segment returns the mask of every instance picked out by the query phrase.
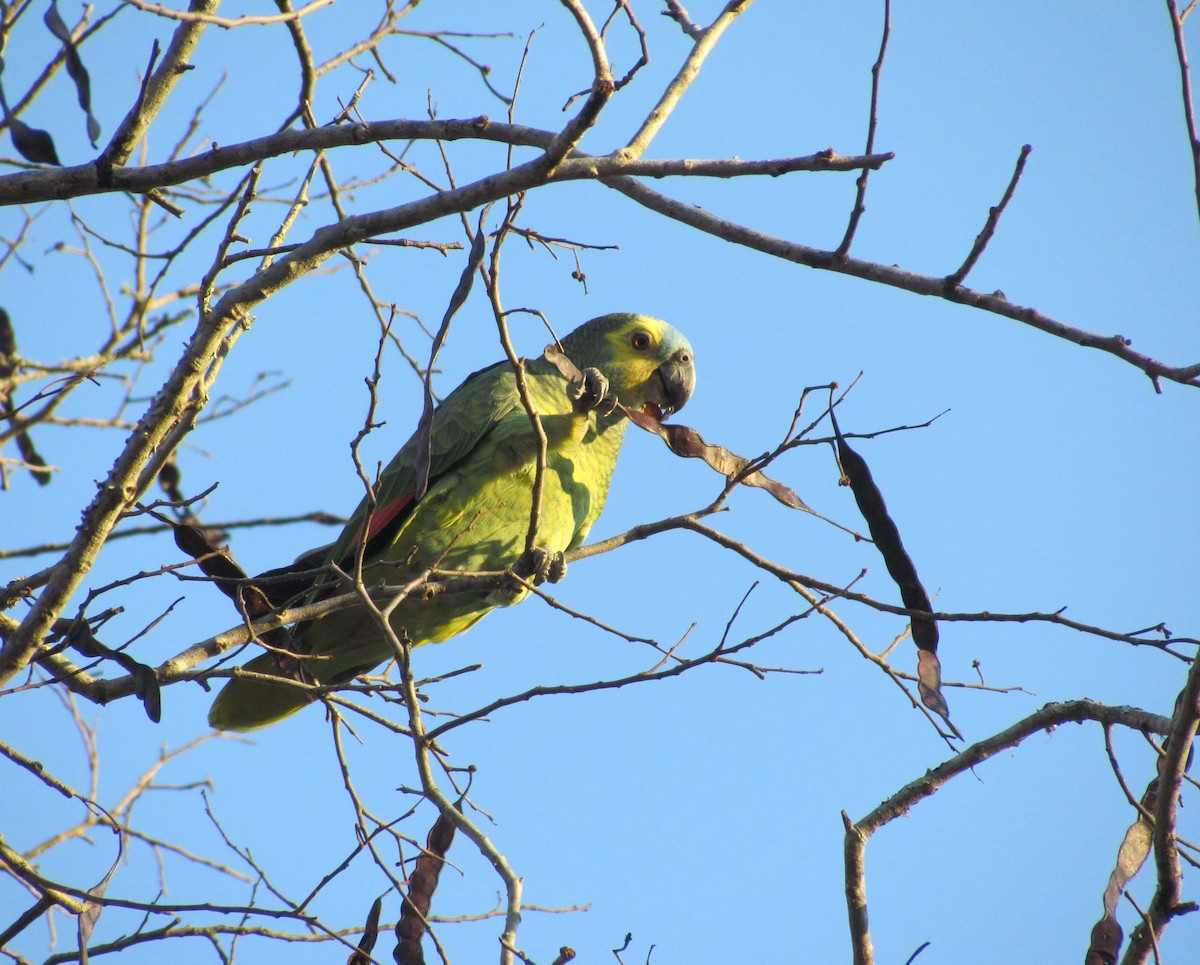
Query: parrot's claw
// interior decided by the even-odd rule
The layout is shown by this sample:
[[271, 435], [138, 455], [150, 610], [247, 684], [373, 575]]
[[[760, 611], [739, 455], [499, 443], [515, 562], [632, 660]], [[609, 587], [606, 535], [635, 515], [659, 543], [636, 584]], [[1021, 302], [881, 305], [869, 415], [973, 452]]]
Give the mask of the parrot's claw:
[[506, 584], [499, 592], [506, 605], [517, 602], [527, 593], [527, 584], [539, 585], [545, 582], [558, 583], [565, 576], [567, 565], [563, 553], [538, 546], [522, 554], [510, 569]]
[[522, 553], [512, 568], [514, 574], [536, 585], [546, 582], [559, 582], [566, 573], [566, 563], [563, 553], [540, 546], [536, 546], [531, 550]]
[[569, 385], [568, 392], [577, 413], [582, 414], [595, 410], [604, 415], [611, 414], [617, 403], [616, 398], [608, 394], [609, 388], [608, 379], [598, 369], [589, 367], [583, 371], [583, 382], [574, 382]]
[[567, 570], [567, 563], [564, 554], [560, 552], [554, 552], [551, 556], [550, 563], [546, 575], [546, 581], [555, 584], [561, 582], [565, 577]]
[[273, 648], [270, 651], [279, 670], [279, 675], [285, 678], [311, 684], [315, 682], [306, 661], [298, 656], [299, 651], [290, 628], [284, 627], [268, 631], [262, 635], [262, 640]]

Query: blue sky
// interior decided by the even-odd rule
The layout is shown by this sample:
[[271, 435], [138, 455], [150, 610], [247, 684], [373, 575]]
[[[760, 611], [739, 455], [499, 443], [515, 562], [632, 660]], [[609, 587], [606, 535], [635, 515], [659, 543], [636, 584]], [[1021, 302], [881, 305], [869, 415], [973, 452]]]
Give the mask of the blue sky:
[[[522, 223], [540, 233], [620, 249], [582, 253], [588, 293], [571, 277], [574, 261], [509, 244], [502, 283], [506, 305], [539, 307], [563, 330], [611, 310], [659, 315], [686, 332], [697, 350], [698, 390], [680, 420], [747, 456], [778, 443], [804, 386], [863, 377], [838, 413], [843, 429], [864, 432], [941, 417], [929, 427], [860, 443], [936, 606], [951, 611], [1054, 612], [1120, 632], [1165, 622], [1176, 635], [1197, 637], [1197, 395], [1170, 383], [1160, 396], [1136, 369], [1003, 318], [767, 258], [660, 218], [599, 185], [579, 182], [532, 193]], [[455, 764], [477, 766], [472, 797], [495, 821], [476, 815], [525, 880], [526, 902], [587, 912], [525, 914], [520, 946], [544, 964], [565, 944], [596, 962], [633, 933], [625, 961], [685, 961], [848, 961], [840, 811], [856, 819], [951, 753], [900, 692], [827, 624], [812, 616], [754, 649], [756, 663], [823, 673], [758, 677], [734, 667], [706, 667], [668, 681], [518, 704], [445, 738]], [[1021, 144], [1034, 145], [1022, 182], [970, 283], [1089, 331], [1124, 334], [1142, 352], [1179, 365], [1197, 361], [1200, 236], [1173, 43], [1163, 4], [897, 4], [883, 81], [876, 149], [898, 155], [873, 177], [854, 255], [935, 275], [956, 269], [1008, 181]], [[903, 961], [926, 940], [920, 963], [1079, 960], [1131, 811], [1107, 764], [1100, 727], [1070, 725], [1031, 739], [958, 779], [875, 836], [866, 853], [871, 924], [879, 961]], [[347, 445], [363, 421], [378, 329], [350, 273], [338, 260], [264, 304], [224, 367], [214, 394], [242, 395], [261, 372], [285, 372], [292, 384], [233, 417], [198, 428], [179, 457], [187, 493], [220, 483], [202, 511], [208, 521], [352, 508], [361, 494]], [[650, 150], [651, 157], [774, 157], [861, 149], [883, 5], [763, 3], [736, 21]], [[163, 769], [162, 784], [209, 782], [212, 813], [296, 900], [354, 848], [353, 816], [318, 709], [242, 741], [214, 739]], [[1039, 624], [944, 624], [940, 653], [946, 679], [1022, 689], [1006, 694], [947, 688], [953, 720], [971, 743], [1054, 701], [1084, 697], [1168, 714], [1187, 668], [1172, 657]], [[697, 537], [674, 532], [575, 565], [555, 596], [631, 633], [672, 645], [695, 624], [682, 653], [711, 649], [752, 584], [731, 638], [751, 636], [804, 609], [794, 593]], [[429, 708], [461, 713], [533, 686], [617, 678], [652, 666], [654, 654], [528, 602], [417, 658], [422, 677], [481, 662], [483, 669], [429, 687]], [[281, 30], [248, 28], [207, 34], [174, 107], [151, 129], [147, 158], [161, 161], [199, 99], [228, 71], [199, 128], [222, 145], [270, 132], [295, 100], [290, 44]], [[513, 31], [518, 37], [460, 41], [508, 89], [531, 29], [537, 28], [515, 119], [538, 128], [562, 124], [561, 104], [591, 80], [586, 51], [558, 3], [422, 4], [408, 27]], [[35, 222], [36, 273], [8, 264], [0, 288], [26, 357], [51, 362], [98, 342], [107, 324], [83, 259], [46, 250], [70, 231], [59, 208]], [[854, 175], [825, 173], [739, 181], [663, 180], [650, 186], [748, 226], [819, 248], [837, 247], [854, 197]], [[874, 548], [745, 490], [713, 524], [783, 565], [836, 584], [899, 602]], [[62, 474], [44, 490], [18, 474], [0, 498], [5, 545], [64, 539], [124, 440], [118, 431], [45, 428], [35, 438]], [[160, 752], [203, 735], [209, 697], [196, 686], [171, 686], [159, 727], [132, 701], [80, 711], [99, 728], [101, 803], [113, 803]], [[471, 69], [427, 41], [410, 37], [390, 48], [395, 86], [377, 76], [360, 103], [365, 118], [423, 117], [430, 96], [442, 117], [504, 116]], [[596, 538], [707, 504], [722, 480], [631, 431]], [[127, 640], [181, 595], [186, 599], [132, 651], [151, 664], [237, 622], [223, 597], [206, 585], [156, 578], [122, 594], [107, 642]], [[654, 60], [613, 102], [581, 146], [599, 155], [624, 145], [688, 51], [686, 38], [650, 4], [636, 4]], [[129, 106], [153, 36], [167, 38], [170, 25], [128, 11], [84, 49], [106, 137]], [[0, 699], [2, 738], [79, 787], [88, 784], [73, 726], [58, 700], [44, 690]], [[367, 269], [378, 296], [437, 324], [465, 257], [382, 247]], [[350, 753], [357, 790], [386, 821], [406, 812], [417, 777], [404, 742], [364, 726]], [[5, 842], [28, 848], [77, 817], [77, 809], [15, 770], [0, 783]], [[195, 790], [158, 790], [138, 804], [138, 826], [211, 857], [228, 859]], [[819, 511], [855, 529], [863, 525], [825, 446], [791, 452], [771, 470]], [[474, 915], [494, 907], [500, 879], [461, 838], [433, 905], [439, 915]], [[420, 386], [395, 353], [386, 359], [381, 428], [365, 444], [369, 461], [386, 460], [417, 424]], [[441, 358], [441, 391], [499, 354], [487, 302], [478, 290], [461, 313]], [[326, 528], [238, 531], [231, 546], [245, 569], [257, 573], [332, 537]], [[66, 164], [91, 159], [70, 87], [60, 78], [25, 120], [53, 131]], [[386, 880], [361, 856], [317, 906], [336, 925], [359, 923]], [[113, 542], [86, 586], [180, 561], [169, 538]], [[45, 873], [98, 881], [115, 857], [114, 841], [100, 833], [42, 858]], [[242, 903], [247, 887], [166, 858], [170, 900]], [[438, 929], [452, 961], [488, 961], [501, 926], [496, 919]], [[50, 39], [28, 24], [5, 52], [9, 100], [49, 55]], [[133, 844], [108, 894], [152, 899], [158, 866], [147, 848]], [[899, 620], [844, 603], [836, 611], [877, 651], [904, 629]], [[1153, 772], [1153, 754], [1140, 736], [1117, 732], [1114, 744], [1128, 783], [1139, 792]], [[448, 146], [459, 182], [503, 165], [502, 147]], [[417, 182], [396, 180], [346, 199], [356, 213], [423, 196]], [[307, 21], [319, 59], [349, 35], [341, 4]], [[128, 227], [119, 198], [76, 200], [79, 217], [116, 235]], [[327, 121], [359, 82], [352, 73], [325, 82], [314, 113]], [[73, 415], [109, 415], [119, 394], [106, 384], [75, 397]], [[339, 176], [368, 175], [381, 163], [371, 150], [330, 155]], [[1196, 946], [1196, 924], [1174, 923], [1161, 946], [1167, 962]], [[241, 229], [265, 245], [282, 207], [263, 202]], [[139, 385], [143, 396], [158, 386], [184, 333], [177, 329]], [[512, 323], [519, 350], [536, 355], [546, 340], [527, 316]], [[314, 202], [295, 228], [295, 241], [332, 220], [328, 205]], [[34, 961], [48, 953], [49, 935], [35, 927], [15, 947]], [[287, 186], [304, 159], [271, 162], [263, 184]], [[617, 29], [610, 49], [618, 75], [635, 55], [627, 34]], [[459, 242], [462, 228], [447, 219], [412, 236]], [[99, 919], [100, 940], [135, 926], [112, 909]], [[54, 560], [0, 560], [3, 582]], [[176, 270], [177, 285], [198, 279], [208, 267], [202, 253]], [[246, 942], [238, 960], [274, 961], [271, 945]], [[0, 907], [20, 907], [27, 896], [0, 879]], [[434, 149], [420, 145], [412, 159], [441, 179]], [[398, 326], [411, 351], [428, 351], [414, 322]], [[403, 827], [422, 839], [433, 818], [427, 807]], [[293, 950], [297, 962], [340, 955], [320, 946]], [[0, 212], [0, 236], [13, 237], [21, 214]], [[129, 261], [100, 252], [115, 284]], [[911, 672], [916, 651], [905, 641], [892, 659]], [[183, 940], [174, 954], [201, 961], [200, 941]], [[693, 18], [707, 23], [720, 5], [691, 3]], [[1133, 888], [1143, 907], [1153, 890], [1149, 877]], [[162, 960], [152, 945], [131, 959]]]

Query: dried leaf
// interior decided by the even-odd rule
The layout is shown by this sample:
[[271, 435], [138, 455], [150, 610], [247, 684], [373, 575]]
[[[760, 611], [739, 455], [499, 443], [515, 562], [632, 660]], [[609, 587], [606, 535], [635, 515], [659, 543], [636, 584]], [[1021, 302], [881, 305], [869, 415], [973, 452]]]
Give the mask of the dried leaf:
[[86, 620], [76, 619], [66, 634], [66, 643], [86, 656], [112, 660], [134, 678], [136, 696], [141, 700], [149, 718], [155, 723], [161, 722], [161, 691], [156, 673], [152, 668], [139, 662], [124, 652], [112, 649], [97, 640]]
[[87, 118], [87, 133], [92, 146], [96, 147], [101, 131], [98, 123], [91, 112], [90, 79], [69, 29], [57, 11], [56, 0], [52, 0], [43, 20], [53, 35], [62, 42], [67, 72], [76, 85], [78, 101]]
[[6, 115], [13, 143], [22, 157], [31, 162], [56, 165], [60, 164], [51, 135], [46, 131], [30, 127], [16, 117]]
[[89, 958], [87, 947], [95, 928], [96, 923], [103, 909], [103, 905], [99, 901], [95, 900], [103, 897], [121, 861], [121, 855], [119, 850], [118, 856], [103, 879], [88, 892], [88, 898], [78, 919], [79, 958], [81, 965], [87, 965]]
[[[12, 394], [15, 388], [13, 377], [18, 371], [18, 363], [15, 333], [8, 313], [0, 307], [0, 418], [10, 418], [15, 414], [12, 404]], [[29, 466], [31, 474], [40, 485], [47, 485], [52, 481], [53, 473], [46, 467], [47, 463], [37, 450], [27, 430], [22, 429], [16, 433], [15, 439], [21, 459]]]
[[481, 213], [467, 263], [462, 272], [432, 344], [429, 364], [425, 372], [423, 410], [417, 433], [417, 449], [414, 467], [416, 501], [422, 499], [428, 487], [431, 459], [431, 438], [434, 410], [434, 399], [431, 378], [437, 358], [446, 337], [452, 319], [469, 297], [474, 278], [483, 260], [487, 235], [483, 228], [488, 208]]
[[[5, 121], [8, 125], [13, 142], [18, 151], [25, 159], [35, 163], [59, 164], [53, 141], [48, 132], [30, 127], [12, 114], [0, 85], [0, 107]], [[0, 74], [4, 70], [3, 49], [7, 38], [5, 32], [0, 32]]]
[[[397, 965], [425, 965], [421, 941], [426, 929], [432, 898], [437, 886], [439, 876], [445, 863], [445, 856], [453, 840], [456, 826], [453, 818], [447, 810], [441, 813], [430, 830], [425, 849], [419, 857], [409, 879], [409, 892], [405, 895], [401, 916], [395, 927], [397, 942], [393, 955]], [[462, 799], [454, 805], [457, 812], [462, 813]]]
[[1091, 943], [1085, 959], [1085, 965], [1115, 965], [1123, 939], [1123, 932], [1116, 919], [1107, 914], [1092, 928]]
[[548, 361], [571, 383], [582, 383], [584, 379], [583, 374], [565, 354], [555, 345], [546, 345], [542, 356]]
[[[1115, 965], [1123, 940], [1123, 932], [1116, 920], [1116, 909], [1127, 884], [1139, 871], [1144, 864], [1153, 846], [1153, 826], [1140, 811], [1135, 821], [1128, 829], [1119, 849], [1116, 864], [1107, 883], [1103, 896], [1104, 915], [1093, 928], [1089, 950], [1084, 965]], [[1145, 811], [1152, 813], [1156, 806], [1159, 782], [1157, 777], [1149, 782], [1140, 802]]]
[[6, 310], [0, 308], [0, 379], [7, 379], [14, 375], [16, 370], [16, 345], [15, 332], [11, 324], [10, 318]]
[[931, 650], [918, 649], [918, 688], [923, 704], [948, 721], [949, 713], [948, 706], [941, 691], [941, 673], [940, 662], [935, 652]]
[[[875, 483], [865, 460], [849, 446], [838, 427], [836, 417], [831, 409], [830, 414], [834, 429], [841, 466], [856, 501], [889, 572], [900, 591], [902, 601], [906, 609], [932, 614], [930, 599], [918, 576], [914, 563], [904, 547], [897, 526], [889, 514], [882, 493]], [[948, 717], [948, 706], [941, 692], [941, 667], [937, 656], [938, 632], [936, 621], [929, 617], [915, 615], [911, 618], [912, 636], [918, 648], [918, 688], [923, 704], [942, 718], [958, 738], [962, 736]]]
[[1153, 845], [1153, 828], [1139, 812], [1138, 819], [1129, 827], [1119, 849], [1117, 860], [1104, 893], [1103, 900], [1106, 916], [1115, 916], [1117, 904], [1126, 885], [1138, 872], [1148, 856]]
[[383, 897], [381, 896], [374, 901], [369, 912], [362, 936], [355, 951], [349, 957], [347, 965], [369, 965], [371, 960], [370, 955], [377, 941], [379, 924], [382, 907]]
[[196, 524], [172, 522], [174, 539], [180, 550], [197, 561], [201, 571], [251, 619], [256, 619], [268, 613], [273, 607], [271, 599], [264, 590], [249, 583], [249, 577], [234, 560], [228, 548], [217, 544], [211, 537], [211, 532]]
[[186, 502], [180, 488], [181, 474], [177, 463], [173, 456], [164, 463], [159, 471], [157, 479], [160, 487], [170, 500], [181, 504]]
[[244, 581], [249, 579], [246, 573], [233, 559], [227, 548], [219, 545], [212, 540], [210, 534], [201, 526], [189, 523], [172, 523], [175, 543], [184, 553], [198, 560], [201, 570], [216, 581], [219, 588], [231, 598], [236, 598], [236, 588], [229, 585], [231, 581]]
[[[659, 436], [676, 455], [688, 458], [700, 458], [713, 469], [738, 483], [764, 489], [782, 503], [792, 508], [819, 515], [800, 499], [792, 489], [757, 470], [746, 472], [752, 461], [721, 446], [707, 443], [696, 430], [684, 425], [663, 423], [653, 416], [639, 410], [622, 405], [614, 397], [613, 401], [632, 422], [645, 430]], [[583, 375], [570, 359], [554, 345], [547, 345], [544, 351], [544, 358], [553, 364], [568, 381], [578, 383], [583, 381]]]
[[47, 466], [46, 461], [36, 449], [28, 431], [22, 430], [15, 436], [18, 450], [23, 461], [28, 465], [30, 473], [38, 484], [43, 486], [47, 485], [52, 481], [53, 473]]
[[816, 514], [791, 488], [757, 470], [746, 472], [752, 461], [718, 445], [707, 443], [696, 430], [684, 425], [662, 423], [651, 415], [622, 405], [622, 409], [631, 421], [640, 427], [659, 436], [674, 453], [682, 457], [699, 458], [716, 471], [739, 483], [765, 490], [786, 506]]
[[161, 721], [162, 708], [161, 697], [161, 691], [154, 671], [149, 666], [138, 664], [132, 669], [135, 685], [134, 693], [143, 704], [149, 718], [156, 723]]
[[[1118, 852], [1117, 861], [1108, 881], [1103, 896], [1104, 915], [1093, 928], [1091, 945], [1084, 965], [1114, 965], [1121, 948], [1123, 933], [1115, 918], [1117, 905], [1129, 882], [1143, 867], [1154, 845], [1154, 823], [1144, 815], [1155, 813], [1161, 779], [1157, 776], [1149, 782], [1140, 800], [1141, 809], [1136, 819], [1127, 830]], [[1173, 714], [1179, 714], [1184, 692], [1176, 696]], [[1157, 764], [1160, 774], [1166, 760], [1166, 756], [1160, 756]], [[1191, 769], [1192, 755], [1189, 747], [1189, 756], [1184, 769]], [[1169, 738], [1163, 745], [1164, 750], [1170, 746]]]

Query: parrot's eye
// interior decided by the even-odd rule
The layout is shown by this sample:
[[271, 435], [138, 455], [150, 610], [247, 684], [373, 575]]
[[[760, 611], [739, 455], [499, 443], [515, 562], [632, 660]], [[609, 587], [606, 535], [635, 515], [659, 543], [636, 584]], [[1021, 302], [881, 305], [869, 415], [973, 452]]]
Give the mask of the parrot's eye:
[[651, 346], [651, 338], [649, 334], [643, 330], [637, 330], [631, 335], [630, 343], [633, 349], [640, 352], [645, 351]]

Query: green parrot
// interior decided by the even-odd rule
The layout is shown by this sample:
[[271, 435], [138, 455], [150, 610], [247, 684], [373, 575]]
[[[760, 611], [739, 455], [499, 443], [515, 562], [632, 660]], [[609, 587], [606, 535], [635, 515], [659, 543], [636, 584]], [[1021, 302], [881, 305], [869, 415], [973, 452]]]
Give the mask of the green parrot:
[[[351, 574], [362, 542], [364, 583], [403, 586], [434, 567], [440, 572], [511, 571], [533, 582], [562, 579], [564, 552], [581, 544], [602, 510], [628, 419], [612, 399], [662, 418], [684, 406], [695, 384], [694, 353], [686, 338], [668, 323], [639, 314], [615, 313], [590, 320], [561, 340], [561, 349], [583, 373], [583, 382], [569, 382], [552, 363], [543, 358], [525, 363], [527, 389], [548, 441], [535, 551], [526, 553], [538, 448], [531, 420], [520, 398], [514, 370], [507, 359], [471, 375], [435, 409], [430, 433], [427, 489], [418, 493], [418, 434], [409, 439], [380, 476], [374, 512], [365, 498], [334, 545], [310, 552], [279, 574], [333, 564]], [[367, 607], [351, 607], [297, 626], [288, 645], [295, 657], [266, 652], [247, 662], [246, 671], [328, 684], [344, 683], [394, 657], [393, 649]], [[426, 600], [405, 597], [389, 616], [392, 627], [415, 646], [445, 640], [466, 630], [496, 606], [516, 603], [528, 593], [518, 580], [503, 589], [445, 593]], [[236, 676], [227, 682], [212, 705], [208, 721], [213, 728], [242, 731], [267, 726], [305, 707], [311, 699], [302, 688]], [[335, 578], [327, 575], [307, 594], [309, 603], [345, 590]]]

